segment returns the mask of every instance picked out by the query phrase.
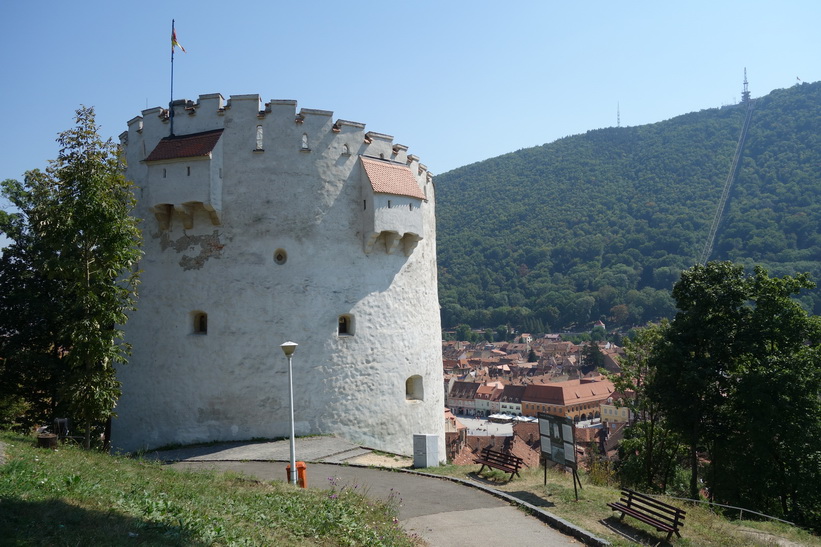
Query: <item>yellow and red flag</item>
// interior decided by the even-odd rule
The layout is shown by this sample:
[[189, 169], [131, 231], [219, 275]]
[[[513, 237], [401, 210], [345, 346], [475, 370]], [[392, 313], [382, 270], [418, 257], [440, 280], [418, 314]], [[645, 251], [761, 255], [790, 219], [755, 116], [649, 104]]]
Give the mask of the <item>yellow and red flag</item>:
[[172, 25], [172, 35], [171, 39], [172, 45], [172, 51], [173, 53], [175, 47], [179, 47], [184, 53], [186, 52], [184, 48], [177, 40], [175, 29], [174, 29]]

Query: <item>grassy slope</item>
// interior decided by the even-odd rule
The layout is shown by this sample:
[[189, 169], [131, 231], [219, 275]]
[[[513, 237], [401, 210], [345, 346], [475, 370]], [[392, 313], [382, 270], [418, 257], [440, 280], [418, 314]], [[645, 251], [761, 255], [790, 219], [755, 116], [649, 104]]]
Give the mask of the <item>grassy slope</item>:
[[[543, 509], [619, 546], [633, 545], [637, 542], [653, 545], [663, 542], [666, 535], [636, 520], [627, 517], [620, 523], [617, 517], [605, 504], [618, 500], [620, 490], [614, 487], [593, 485], [583, 471], [581, 477], [583, 488], [577, 492], [580, 500], [576, 502], [571, 474], [549, 469], [546, 486], [542, 469], [526, 469], [520, 476], [507, 483], [508, 475], [499, 471], [483, 472], [482, 477], [475, 476], [478, 466], [448, 466], [424, 469], [424, 471], [483, 483]], [[703, 505], [687, 506], [678, 500], [668, 500], [672, 504], [684, 508], [687, 513], [681, 539], [674, 537], [669, 544], [679, 546], [739, 546], [794, 545], [821, 546], [821, 539], [803, 530], [775, 522], [729, 521], [713, 513]]]
[[31, 437], [0, 433], [0, 441], [5, 442], [6, 463], [0, 466], [0, 542], [4, 545], [228, 545], [414, 545], [394, 520], [397, 508], [367, 499], [349, 491], [298, 490], [284, 483], [264, 483], [237, 475], [206, 472], [181, 472], [164, 468], [160, 464], [90, 452], [66, 445], [55, 451], [36, 447]]
[[[0, 543], [16, 545], [121, 545], [126, 542], [142, 545], [214, 545], [237, 544], [260, 545], [417, 545], [394, 523], [395, 508], [369, 501], [347, 491], [295, 490], [283, 482], [265, 483], [233, 474], [202, 472], [177, 472], [155, 463], [85, 451], [66, 445], [55, 451], [36, 448], [32, 438], [0, 432], [0, 441], [5, 442], [7, 462], [0, 466]], [[656, 544], [665, 536], [630, 518], [620, 524], [605, 504], [618, 498], [618, 488], [593, 485], [585, 474], [577, 503], [570, 475], [551, 470], [544, 486], [542, 469], [530, 469], [508, 483], [506, 474], [494, 471], [476, 478], [477, 466], [444, 466], [424, 471], [482, 482], [538, 506], [620, 546], [634, 545], [625, 535], [643, 543]], [[727, 521], [701, 506], [688, 508], [682, 539], [673, 538], [673, 546], [821, 545], [821, 539], [789, 526], [771, 522]]]

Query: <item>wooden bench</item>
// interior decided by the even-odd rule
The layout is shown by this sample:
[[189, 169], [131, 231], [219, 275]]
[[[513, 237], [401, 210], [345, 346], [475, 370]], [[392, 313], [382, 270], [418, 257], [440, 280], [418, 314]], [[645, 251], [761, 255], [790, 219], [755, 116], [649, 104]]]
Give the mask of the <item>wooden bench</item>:
[[621, 493], [622, 496], [618, 502], [606, 504], [615, 511], [621, 512], [621, 521], [626, 514], [660, 530], [668, 533], [666, 540], [669, 541], [673, 533], [680, 537], [679, 529], [683, 526], [686, 512], [680, 509], [645, 495], [625, 488]]
[[481, 451], [481, 455], [474, 459], [474, 463], [483, 464], [477, 474], [481, 474], [486, 465], [489, 468], [495, 468], [510, 474], [508, 481], [512, 480], [514, 474], [519, 476], [519, 469], [524, 465], [524, 460], [512, 454], [493, 450], [489, 446]]

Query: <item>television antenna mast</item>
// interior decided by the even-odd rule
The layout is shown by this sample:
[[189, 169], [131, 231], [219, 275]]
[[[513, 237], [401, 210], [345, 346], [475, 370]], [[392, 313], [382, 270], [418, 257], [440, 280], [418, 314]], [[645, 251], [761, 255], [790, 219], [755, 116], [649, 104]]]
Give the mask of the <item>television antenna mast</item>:
[[742, 96], [742, 102], [749, 103], [750, 99], [750, 92], [748, 88], [748, 82], [747, 78], [746, 67], [744, 69], [744, 76]]

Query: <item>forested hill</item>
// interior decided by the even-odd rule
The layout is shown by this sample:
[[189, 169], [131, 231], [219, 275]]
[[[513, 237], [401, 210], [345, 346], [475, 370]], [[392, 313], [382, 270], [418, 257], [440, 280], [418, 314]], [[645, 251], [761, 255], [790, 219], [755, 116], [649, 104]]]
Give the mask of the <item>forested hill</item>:
[[[730, 169], [746, 113], [746, 104], [692, 113], [650, 125], [600, 129], [462, 167], [436, 177], [440, 296], [444, 328], [465, 322], [477, 328], [506, 324], [538, 333], [570, 327], [589, 328], [591, 322], [602, 318], [609, 327], [626, 327], [675, 314], [670, 291], [680, 272], [699, 261]], [[763, 265], [773, 276], [808, 271], [816, 282], [821, 282], [821, 85], [804, 83], [754, 99], [751, 122], [737, 178], [731, 192], [710, 260], [730, 259], [748, 265]], [[821, 289], [801, 297], [810, 310], [821, 315]]]

